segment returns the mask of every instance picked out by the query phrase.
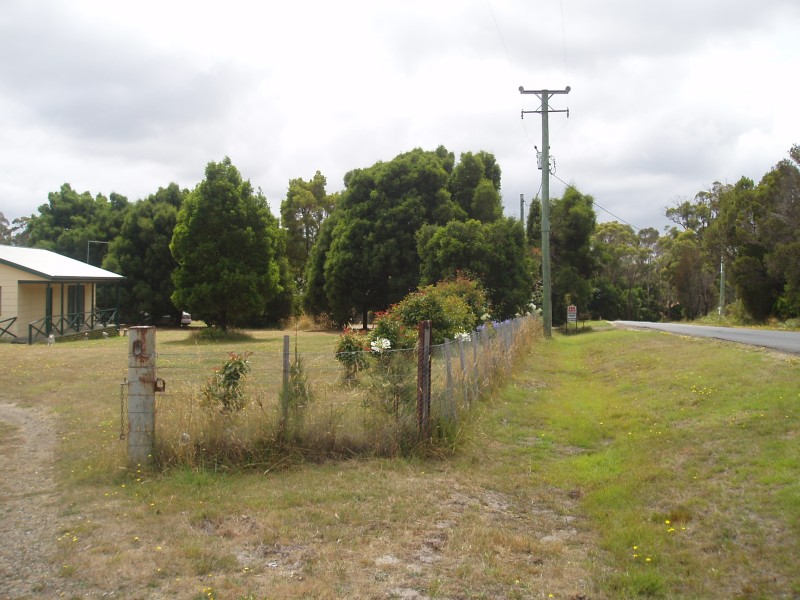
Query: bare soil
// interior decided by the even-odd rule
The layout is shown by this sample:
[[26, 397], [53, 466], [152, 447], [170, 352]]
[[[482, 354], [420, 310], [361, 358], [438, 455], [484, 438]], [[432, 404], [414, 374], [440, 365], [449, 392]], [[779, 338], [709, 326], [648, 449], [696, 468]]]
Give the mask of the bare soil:
[[56, 435], [53, 419], [39, 410], [0, 403], [0, 449], [2, 453], [0, 464], [0, 574], [0, 598], [31, 598], [56, 597], [66, 593], [67, 582], [60, 579], [54, 571], [55, 536], [58, 530], [59, 494], [55, 481], [54, 471]]

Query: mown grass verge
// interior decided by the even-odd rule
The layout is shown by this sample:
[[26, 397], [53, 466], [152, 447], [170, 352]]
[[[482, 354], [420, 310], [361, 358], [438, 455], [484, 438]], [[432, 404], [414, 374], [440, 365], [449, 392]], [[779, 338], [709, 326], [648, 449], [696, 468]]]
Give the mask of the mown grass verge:
[[[523, 401], [508, 404], [516, 421], [525, 420], [514, 449], [529, 461], [532, 482], [565, 490], [575, 498], [598, 542], [592, 571], [597, 593], [610, 598], [646, 597], [691, 598], [793, 598], [800, 594], [800, 577], [795, 570], [800, 552], [800, 445], [798, 441], [799, 360], [742, 347], [654, 333], [614, 331], [591, 336], [557, 338], [546, 349], [537, 365], [519, 379], [516, 386], [539, 384], [536, 417]], [[509, 397], [528, 394], [508, 390]]]

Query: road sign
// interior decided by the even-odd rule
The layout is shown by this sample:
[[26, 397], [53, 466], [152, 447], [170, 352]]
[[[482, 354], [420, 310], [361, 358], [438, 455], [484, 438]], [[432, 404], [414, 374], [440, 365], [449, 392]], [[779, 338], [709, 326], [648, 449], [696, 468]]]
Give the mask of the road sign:
[[567, 309], [567, 323], [577, 323], [577, 307], [574, 305], [569, 305]]

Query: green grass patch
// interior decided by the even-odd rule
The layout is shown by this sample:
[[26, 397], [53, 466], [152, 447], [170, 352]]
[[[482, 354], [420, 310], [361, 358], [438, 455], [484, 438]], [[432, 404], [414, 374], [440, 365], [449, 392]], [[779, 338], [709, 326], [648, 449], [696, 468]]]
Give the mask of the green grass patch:
[[551, 441], [530, 464], [532, 480], [575, 491], [598, 539], [603, 558], [594, 573], [602, 592], [610, 597], [778, 597], [797, 586], [798, 578], [790, 564], [800, 553], [796, 482], [800, 467], [800, 447], [797, 443], [799, 361], [713, 342], [699, 342], [661, 334], [618, 331], [589, 336], [556, 337], [530, 369], [530, 382], [542, 382], [540, 409], [535, 428]]

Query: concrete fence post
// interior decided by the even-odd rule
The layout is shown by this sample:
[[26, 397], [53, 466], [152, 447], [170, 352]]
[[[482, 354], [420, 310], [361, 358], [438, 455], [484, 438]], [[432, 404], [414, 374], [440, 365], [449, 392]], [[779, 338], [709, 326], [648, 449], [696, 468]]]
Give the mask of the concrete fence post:
[[156, 341], [155, 328], [151, 326], [134, 326], [129, 329], [128, 386], [128, 462], [131, 467], [151, 461], [154, 445], [156, 374]]

